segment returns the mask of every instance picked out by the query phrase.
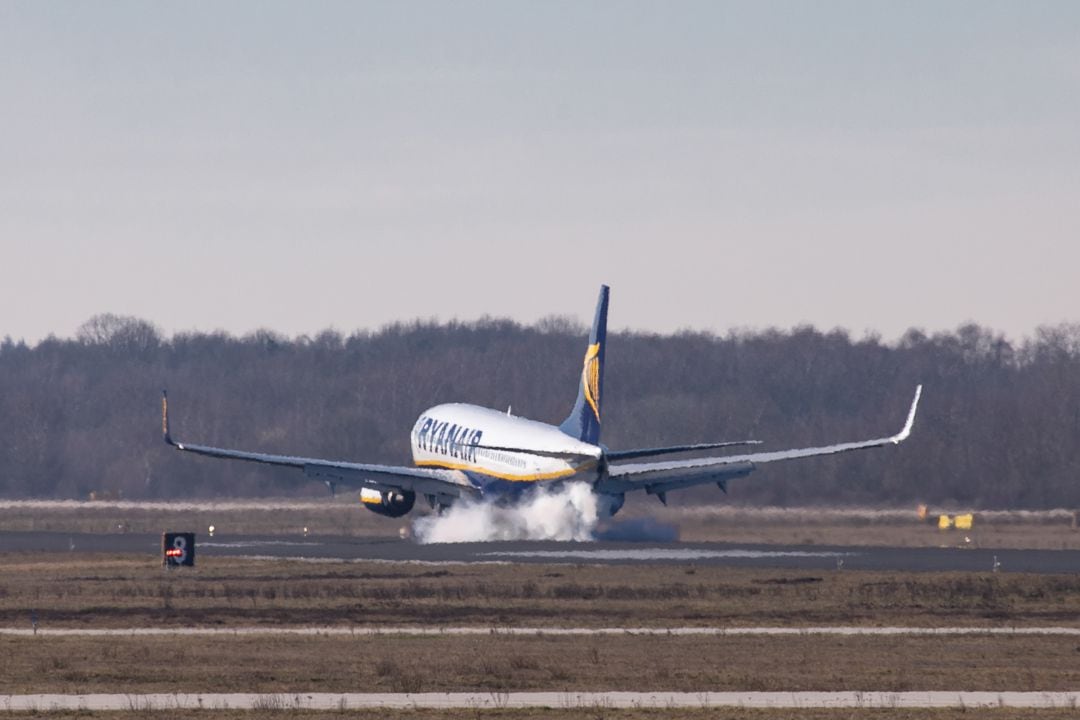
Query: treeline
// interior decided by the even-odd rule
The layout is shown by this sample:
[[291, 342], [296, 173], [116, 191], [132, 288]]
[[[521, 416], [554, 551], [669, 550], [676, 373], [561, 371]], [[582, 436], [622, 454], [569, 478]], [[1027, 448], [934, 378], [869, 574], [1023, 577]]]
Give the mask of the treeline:
[[[298, 472], [182, 455], [165, 447], [160, 438], [160, 390], [169, 388], [174, 436], [194, 442], [299, 455], [390, 463], [409, 463], [408, 431], [421, 411], [439, 402], [466, 401], [556, 423], [566, 416], [575, 396], [587, 330], [558, 317], [529, 326], [495, 318], [472, 322], [394, 324], [377, 331], [287, 338], [266, 329], [239, 338], [223, 333], [182, 333], [168, 337], [141, 319], [101, 315], [84, 324], [73, 339], [49, 338], [32, 347], [6, 337], [0, 344], [0, 496], [85, 498], [91, 493], [129, 498], [310, 493], [322, 490]], [[754, 438], [776, 449], [891, 434], [899, 429], [917, 383], [926, 385], [913, 437], [899, 448], [770, 465], [731, 485], [732, 499], [774, 504], [955, 502], [964, 506], [1025, 508], [1080, 507], [1080, 325], [1043, 328], [1018, 345], [985, 328], [969, 325], [950, 333], [928, 335], [912, 330], [894, 344], [809, 328], [727, 334], [683, 333], [667, 336], [626, 332], [609, 334], [604, 404], [604, 440], [612, 448]], [[711, 486], [682, 494], [682, 499], [723, 497]]]

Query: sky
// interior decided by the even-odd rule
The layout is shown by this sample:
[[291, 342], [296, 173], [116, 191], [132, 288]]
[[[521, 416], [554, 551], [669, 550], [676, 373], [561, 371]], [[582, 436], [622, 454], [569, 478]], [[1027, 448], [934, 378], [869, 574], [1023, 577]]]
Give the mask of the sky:
[[631, 2], [269, 2], [7, 2], [0, 3], [0, 335], [35, 342], [48, 335], [71, 336], [88, 317], [107, 312], [149, 319], [165, 332], [272, 329], [290, 336], [333, 328], [345, 333], [401, 320], [506, 317], [529, 323], [553, 314], [589, 321], [600, 282], [612, 285], [611, 326], [646, 331], [755, 329], [806, 324], [898, 338], [911, 326], [933, 332], [972, 321], [1020, 339], [1040, 325], [1080, 321], [1080, 2]]

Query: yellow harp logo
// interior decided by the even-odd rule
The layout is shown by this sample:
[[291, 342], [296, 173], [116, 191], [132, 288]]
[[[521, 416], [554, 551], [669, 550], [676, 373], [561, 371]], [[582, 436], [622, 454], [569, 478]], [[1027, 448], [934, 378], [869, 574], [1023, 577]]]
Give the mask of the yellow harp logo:
[[585, 399], [591, 408], [598, 422], [600, 421], [599, 400], [599, 359], [600, 343], [589, 345], [585, 356], [582, 377], [582, 385]]

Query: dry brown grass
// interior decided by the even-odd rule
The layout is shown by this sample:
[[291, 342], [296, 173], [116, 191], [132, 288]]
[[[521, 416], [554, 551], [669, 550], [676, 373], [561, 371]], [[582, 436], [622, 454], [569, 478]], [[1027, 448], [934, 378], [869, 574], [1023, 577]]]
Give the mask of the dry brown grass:
[[291, 560], [246, 560], [239, 558], [202, 558], [196, 568], [165, 572], [154, 558], [30, 554], [0, 555], [0, 627], [28, 626], [31, 608], [36, 611], [43, 627], [108, 627], [298, 625], [373, 626], [388, 625], [573, 626], [636, 626], [861, 625], [974, 626], [1067, 624], [1080, 627], [1080, 575], [969, 574], [957, 573], [812, 572], [683, 565], [598, 565], [478, 564], [437, 566], [381, 563], [309, 563]]
[[1080, 687], [1080, 640], [1060, 637], [841, 637], [813, 635], [788, 637], [496, 636], [280, 636], [30, 637], [6, 638], [0, 661], [0, 693], [189, 692], [289, 692], [624, 691], [910, 691], [914, 690], [1063, 691]]
[[881, 523], [873, 526], [861, 526], [839, 523], [803, 524], [796, 522], [759, 525], [719, 525], [696, 519], [680, 521], [681, 539], [688, 542], [725, 542], [746, 544], [863, 547], [925, 547], [1066, 550], [1080, 549], [1080, 534], [1067, 524], [984, 524], [970, 532], [952, 530], [944, 531], [916, 522]]
[[[296, 561], [204, 558], [194, 570], [164, 572], [153, 558], [12, 554], [0, 556], [0, 626], [28, 627], [32, 608], [42, 627], [335, 626], [591, 626], [914, 625], [923, 626], [1080, 625], [1080, 577], [943, 573], [897, 574], [842, 571], [815, 573], [702, 566], [466, 565], [434, 566], [380, 563], [313, 564]], [[1, 637], [0, 692], [98, 692], [243, 691], [283, 692], [577, 690], [1070, 690], [1080, 686], [1080, 639], [1064, 637], [627, 636], [323, 636]]]
[[229, 503], [197, 503], [190, 506], [181, 502], [139, 505], [134, 507], [110, 502], [81, 503], [74, 507], [52, 507], [27, 509], [19, 505], [5, 506], [0, 502], [0, 531], [45, 531], [106, 534], [122, 532], [139, 533], [160, 533], [163, 528], [175, 527], [205, 532], [210, 525], [215, 525], [221, 532], [236, 534], [302, 535], [304, 526], [313, 534], [333, 535], [397, 537], [401, 522], [386, 519], [367, 511], [354, 500], [340, 499], [323, 501], [301, 500], [271, 500], [267, 503], [284, 505], [265, 509], [235, 508]]
[[715, 506], [655, 508], [648, 511], [656, 520], [678, 526], [681, 540], [693, 542], [724, 542], [758, 544], [849, 546], [1003, 548], [1026, 549], [1080, 549], [1080, 533], [1073, 523], [1073, 514], [1066, 510], [1022, 512], [976, 512], [972, 530], [938, 530], [937, 517], [942, 512], [955, 515], [955, 510], [933, 510], [925, 520], [919, 520], [915, 508], [886, 510], [861, 508], [762, 508], [719, 505]]

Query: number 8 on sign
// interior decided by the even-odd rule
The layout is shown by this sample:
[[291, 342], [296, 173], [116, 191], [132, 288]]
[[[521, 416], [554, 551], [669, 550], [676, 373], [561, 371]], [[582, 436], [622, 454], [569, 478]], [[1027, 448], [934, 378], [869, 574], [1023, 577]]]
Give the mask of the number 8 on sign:
[[167, 532], [162, 535], [163, 564], [167, 567], [180, 566], [194, 566], [195, 533], [177, 533]]

